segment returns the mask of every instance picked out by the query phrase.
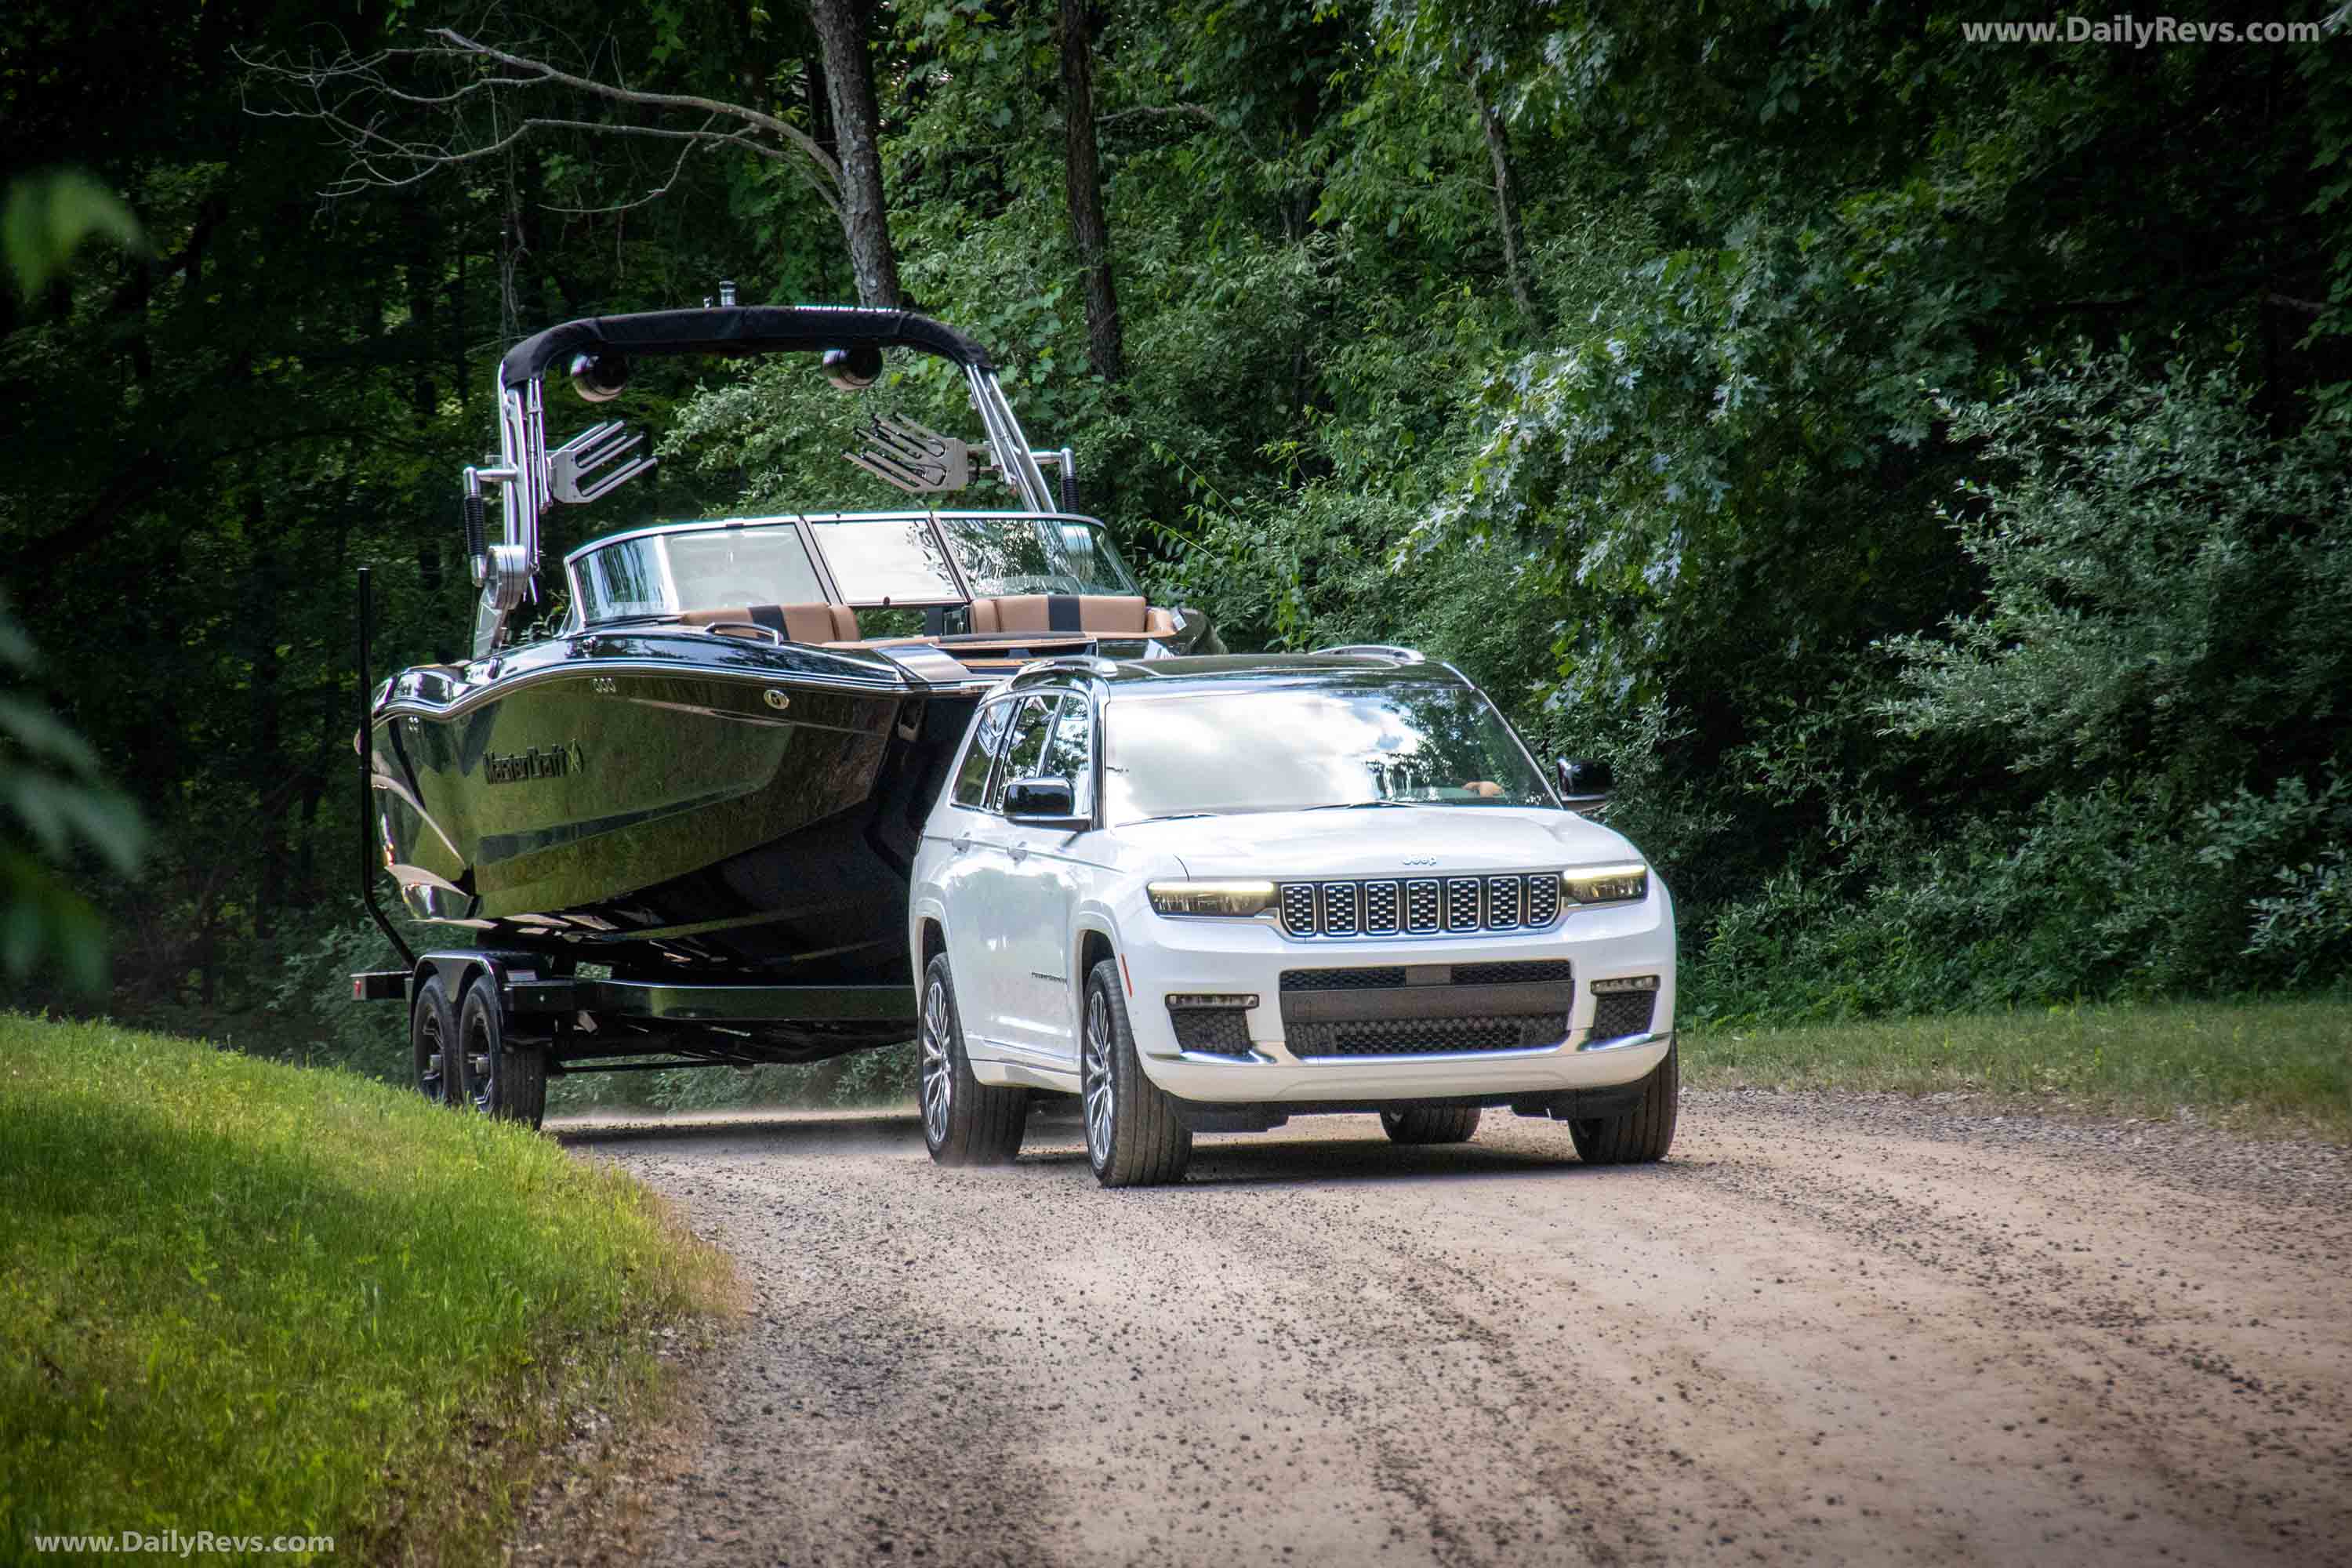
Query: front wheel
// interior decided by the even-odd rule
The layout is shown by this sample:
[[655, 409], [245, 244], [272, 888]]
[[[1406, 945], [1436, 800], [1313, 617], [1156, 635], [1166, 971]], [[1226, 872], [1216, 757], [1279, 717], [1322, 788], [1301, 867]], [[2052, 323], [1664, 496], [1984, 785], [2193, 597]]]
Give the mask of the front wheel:
[[1005, 1164], [1016, 1158], [1024, 1139], [1029, 1099], [1026, 1089], [982, 1085], [971, 1072], [947, 955], [936, 954], [926, 969], [919, 1033], [921, 1110], [927, 1148], [935, 1163], [950, 1166]]
[[1637, 1109], [1614, 1118], [1571, 1120], [1569, 1126], [1577, 1151], [1585, 1163], [1600, 1164], [1650, 1163], [1663, 1159], [1672, 1144], [1677, 1118], [1679, 1086], [1677, 1046], [1671, 1046], [1666, 1055], [1643, 1085], [1644, 1092]]
[[1417, 1107], [1396, 1110], [1383, 1110], [1381, 1114], [1383, 1130], [1390, 1141], [1402, 1146], [1459, 1143], [1474, 1139], [1482, 1116], [1479, 1107]]
[[507, 1020], [498, 999], [496, 982], [487, 975], [469, 987], [458, 1013], [458, 1048], [454, 1058], [456, 1103], [468, 1104], [482, 1113], [538, 1128], [543, 1117], [546, 1088], [546, 1056], [543, 1047], [511, 1041], [505, 1034]]
[[1178, 1119], [1173, 1100], [1144, 1075], [1136, 1049], [1115, 959], [1098, 962], [1088, 973], [1081, 1057], [1081, 1087], [1089, 1162], [1099, 1182], [1106, 1186], [1148, 1185], [1180, 1181], [1189, 1164], [1192, 1136]]

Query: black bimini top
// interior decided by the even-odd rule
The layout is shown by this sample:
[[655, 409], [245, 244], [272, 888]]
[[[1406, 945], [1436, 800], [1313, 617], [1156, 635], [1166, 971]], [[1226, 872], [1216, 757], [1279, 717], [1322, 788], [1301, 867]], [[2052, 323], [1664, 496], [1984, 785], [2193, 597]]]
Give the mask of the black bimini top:
[[995, 369], [985, 347], [941, 322], [908, 310], [828, 306], [729, 306], [585, 318], [551, 327], [513, 346], [500, 362], [500, 384], [518, 387], [580, 352], [606, 349], [626, 356], [696, 354], [739, 356], [775, 352], [816, 352], [862, 343], [912, 347], [982, 372]]

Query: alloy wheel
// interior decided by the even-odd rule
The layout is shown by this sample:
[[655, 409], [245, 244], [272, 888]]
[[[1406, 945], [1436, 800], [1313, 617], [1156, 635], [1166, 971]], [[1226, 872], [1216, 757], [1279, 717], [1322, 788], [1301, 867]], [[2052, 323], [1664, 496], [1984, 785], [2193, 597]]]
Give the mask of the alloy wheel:
[[920, 1092], [925, 1131], [932, 1147], [937, 1148], [947, 1141], [955, 1073], [950, 1047], [949, 1002], [944, 983], [933, 977], [927, 991], [920, 1032]]
[[1098, 987], [1088, 994], [1082, 1069], [1082, 1090], [1089, 1155], [1097, 1169], [1109, 1162], [1113, 1134], [1114, 1103], [1111, 1071], [1112, 1031], [1108, 1002]]

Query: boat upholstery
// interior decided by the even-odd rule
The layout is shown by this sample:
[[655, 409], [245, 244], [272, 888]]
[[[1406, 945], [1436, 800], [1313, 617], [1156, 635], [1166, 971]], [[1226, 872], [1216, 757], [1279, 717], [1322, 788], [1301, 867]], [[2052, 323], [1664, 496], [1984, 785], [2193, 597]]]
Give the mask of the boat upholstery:
[[856, 614], [847, 605], [816, 603], [777, 605], [759, 605], [686, 611], [678, 618], [690, 625], [706, 627], [724, 624], [759, 626], [780, 635], [789, 642], [813, 644], [856, 640], [861, 635]]
[[975, 633], [1081, 632], [1117, 636], [1168, 636], [1177, 631], [1173, 617], [1168, 611], [1149, 606], [1145, 596], [1033, 595], [975, 598], [971, 605], [971, 630]]

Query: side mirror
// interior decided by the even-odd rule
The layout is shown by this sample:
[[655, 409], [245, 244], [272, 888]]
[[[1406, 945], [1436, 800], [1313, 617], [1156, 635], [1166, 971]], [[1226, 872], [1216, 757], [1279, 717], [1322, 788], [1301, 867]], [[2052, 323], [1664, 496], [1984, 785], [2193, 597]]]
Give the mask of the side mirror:
[[1091, 819], [1076, 814], [1073, 786], [1068, 780], [1055, 777], [1037, 777], [1009, 782], [1004, 795], [1003, 807], [1007, 819], [1028, 826], [1081, 831], [1092, 826]]
[[1560, 758], [1555, 763], [1558, 786], [1565, 806], [1582, 815], [1590, 816], [1607, 801], [1613, 787], [1613, 771], [1608, 763], [1596, 760]]

